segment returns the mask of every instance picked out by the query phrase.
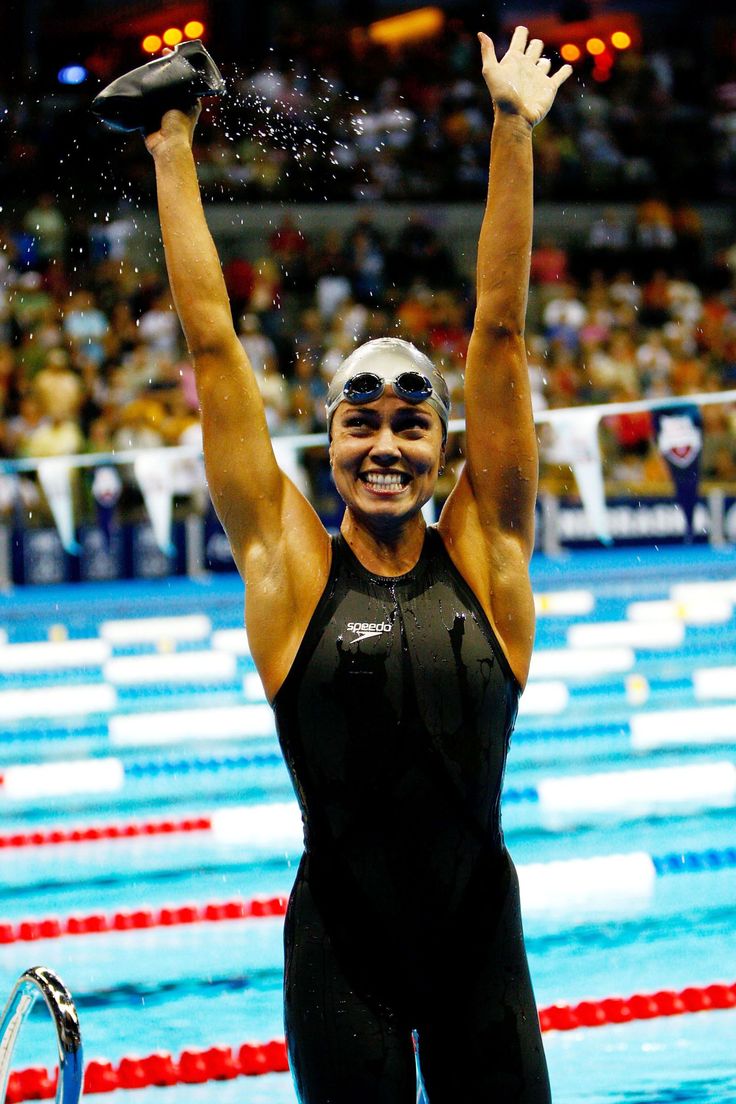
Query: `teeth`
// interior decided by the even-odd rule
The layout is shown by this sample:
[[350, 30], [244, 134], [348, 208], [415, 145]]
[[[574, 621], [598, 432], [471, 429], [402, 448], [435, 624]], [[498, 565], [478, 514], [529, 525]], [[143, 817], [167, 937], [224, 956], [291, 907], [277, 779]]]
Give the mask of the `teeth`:
[[404, 481], [402, 475], [392, 474], [367, 473], [366, 481], [371, 484], [379, 486], [392, 487], [398, 487], [403, 486]]

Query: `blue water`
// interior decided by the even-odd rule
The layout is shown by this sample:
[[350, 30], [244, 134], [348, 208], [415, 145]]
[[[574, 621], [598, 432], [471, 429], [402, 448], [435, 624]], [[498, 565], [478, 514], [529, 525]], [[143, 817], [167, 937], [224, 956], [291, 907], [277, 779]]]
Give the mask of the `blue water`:
[[[85, 936], [0, 946], [0, 991], [7, 992], [21, 970], [40, 962], [59, 972], [77, 999], [87, 1058], [110, 1058], [281, 1037], [281, 921], [269, 919]], [[538, 1005], [736, 980], [736, 869], [671, 874], [657, 879], [650, 899], [589, 902], [572, 910], [563, 899], [524, 917], [527, 945]], [[0, 852], [0, 921], [288, 893], [299, 850], [269, 853], [197, 834]], [[291, 800], [286, 770], [277, 761], [226, 768], [210, 761], [276, 751], [275, 737], [120, 750], [110, 747], [106, 715], [0, 723], [1, 770], [15, 763], [116, 754], [128, 768], [145, 763], [169, 766], [153, 774], [129, 773], [120, 793], [13, 801], [0, 793], [0, 833], [132, 819], [180, 817], [229, 805]], [[736, 1101], [736, 1011], [723, 1011], [544, 1035], [555, 1104], [657, 1104]], [[592, 678], [566, 677], [571, 702], [562, 714], [519, 718], [506, 780], [507, 794], [554, 776], [691, 763], [736, 762], [734, 743], [636, 754], [630, 746], [626, 674]], [[537, 802], [506, 800], [503, 813], [507, 842], [517, 865], [644, 850], [653, 856], [736, 846], [736, 807], [671, 809], [644, 816], [623, 810], [614, 818], [588, 814], [559, 829], [546, 822]], [[241, 625], [242, 589], [232, 577], [207, 580], [38, 589], [0, 596], [0, 614], [10, 642], [48, 639], [52, 626], [63, 625], [71, 638], [95, 637], [102, 619], [205, 612], [216, 629]], [[574, 554], [559, 562], [534, 562], [535, 591], [589, 587], [597, 599], [592, 614], [582, 617], [541, 617], [537, 648], [564, 647], [569, 626], [586, 621], [623, 620], [629, 601], [666, 598], [674, 582], [736, 578], [736, 555], [702, 549]], [[688, 626], [682, 647], [637, 651], [635, 672], [647, 677], [651, 693], [642, 710], [695, 707], [691, 679], [694, 668], [736, 663], [736, 618], [723, 625]], [[213, 1084], [117, 1093], [115, 1099], [147, 1104], [257, 1104], [295, 1104], [288, 1074]], [[119, 712], [244, 703], [242, 680], [253, 664], [243, 656], [235, 680], [213, 687], [132, 686], [119, 694]], [[13, 1066], [53, 1064], [56, 1055], [45, 1013], [39, 1010], [21, 1036]], [[96, 669], [3, 677], [2, 690], [100, 682], [103, 673]], [[116, 648], [116, 655], [155, 652], [155, 647]]]

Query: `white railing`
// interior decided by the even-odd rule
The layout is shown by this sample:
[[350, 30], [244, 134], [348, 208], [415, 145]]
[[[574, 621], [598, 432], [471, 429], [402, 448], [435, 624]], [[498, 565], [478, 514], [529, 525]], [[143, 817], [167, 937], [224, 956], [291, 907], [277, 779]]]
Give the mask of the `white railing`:
[[[156, 541], [162, 552], [170, 549], [171, 499], [178, 490], [175, 480], [186, 470], [193, 490], [204, 483], [201, 448], [197, 444], [149, 449], [137, 449], [77, 455], [60, 458], [32, 458], [0, 460], [0, 478], [14, 480], [26, 473], [36, 472], [44, 489], [66, 551], [78, 552], [74, 539], [69, 473], [73, 469], [132, 466], [151, 520]], [[736, 403], [736, 389], [726, 391], [546, 410], [535, 413], [535, 422], [550, 427], [546, 458], [553, 463], [570, 465], [574, 472], [586, 516], [591, 524], [592, 532], [604, 542], [608, 542], [601, 455], [597, 437], [600, 420], [619, 415], [684, 407]], [[305, 450], [328, 445], [327, 433], [274, 436], [273, 443], [278, 462], [303, 490], [307, 491], [306, 480], [299, 458]], [[460, 433], [466, 428], [463, 419], [452, 419], [448, 428], [450, 433]], [[544, 551], [554, 555], [559, 549], [559, 543], [545, 538]], [[546, 517], [555, 506], [546, 495], [541, 504]], [[431, 502], [424, 511], [430, 521], [434, 515]], [[719, 537], [717, 524], [711, 539], [718, 543]]]
[[[650, 411], [664, 408], [736, 403], [736, 389], [719, 392], [693, 394], [693, 395], [561, 408], [535, 412], [534, 421], [538, 424], [554, 424], [573, 417], [595, 418], [599, 421], [605, 418], [622, 414]], [[201, 449], [195, 445], [125, 450], [65, 456], [72, 468], [88, 468], [108, 464], [120, 466], [133, 463], [142, 455], [161, 455], [171, 459], [191, 460], [201, 458]], [[327, 432], [310, 434], [274, 436], [273, 440], [278, 449], [298, 453], [314, 447], [326, 447], [328, 443]], [[11, 474], [37, 470], [42, 461], [38, 458], [0, 459], [0, 474]], [[448, 426], [448, 433], [460, 433], [465, 431], [465, 419], [451, 419]]]

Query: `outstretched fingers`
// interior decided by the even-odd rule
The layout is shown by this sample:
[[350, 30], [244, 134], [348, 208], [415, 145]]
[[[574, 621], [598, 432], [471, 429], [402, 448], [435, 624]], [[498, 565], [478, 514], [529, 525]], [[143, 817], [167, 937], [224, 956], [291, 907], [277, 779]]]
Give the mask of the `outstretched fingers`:
[[498, 67], [498, 62], [493, 41], [490, 37], [483, 32], [478, 32], [478, 38], [481, 45], [483, 64], [491, 69]]
[[551, 62], [549, 58], [542, 57], [536, 62], [536, 66], [543, 74], [548, 74], [551, 66]]
[[515, 50], [524, 53], [526, 49], [528, 34], [528, 29], [524, 26], [517, 26], [514, 31], [509, 48], [510, 51]]
[[550, 78], [555, 88], [558, 89], [563, 82], [572, 74], [573, 70], [572, 66], [569, 64], [565, 64], [554, 74]]
[[540, 59], [543, 49], [543, 43], [541, 39], [535, 38], [530, 41], [525, 52], [527, 57], [536, 62]]

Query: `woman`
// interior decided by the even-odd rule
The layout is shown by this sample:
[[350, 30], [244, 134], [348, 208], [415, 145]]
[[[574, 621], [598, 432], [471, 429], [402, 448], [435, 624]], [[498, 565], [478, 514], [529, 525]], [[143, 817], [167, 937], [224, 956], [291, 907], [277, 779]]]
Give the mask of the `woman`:
[[196, 117], [171, 110], [145, 142], [155, 161], [160, 218], [171, 285], [197, 375], [209, 487], [247, 589], [246, 623], [253, 657], [276, 716], [280, 739], [302, 808], [306, 845], [286, 920], [285, 1010], [290, 1062], [302, 1104], [408, 1104], [416, 1093], [414, 1043], [429, 1104], [485, 1101], [539, 1104], [549, 1100], [549, 1086], [523, 943], [516, 874], [503, 842], [499, 818], [500, 790], [508, 742], [530, 661], [535, 619], [528, 570], [532, 549], [537, 460], [523, 336], [532, 228], [532, 127], [545, 116], [570, 66], [551, 77], [541, 44], [520, 27], [500, 64], [490, 39], [480, 34], [484, 77], [495, 105], [490, 188], [478, 249], [477, 307], [466, 367], [467, 463], [434, 528], [427, 529], [420, 509], [430, 499], [443, 461], [449, 406], [443, 379], [426, 358], [409, 344], [386, 338], [356, 350], [338, 372], [328, 394], [331, 465], [346, 511], [339, 536], [331, 541], [314, 511], [276, 464], [255, 377], [235, 333], [218, 259], [203, 216], [191, 146]]

